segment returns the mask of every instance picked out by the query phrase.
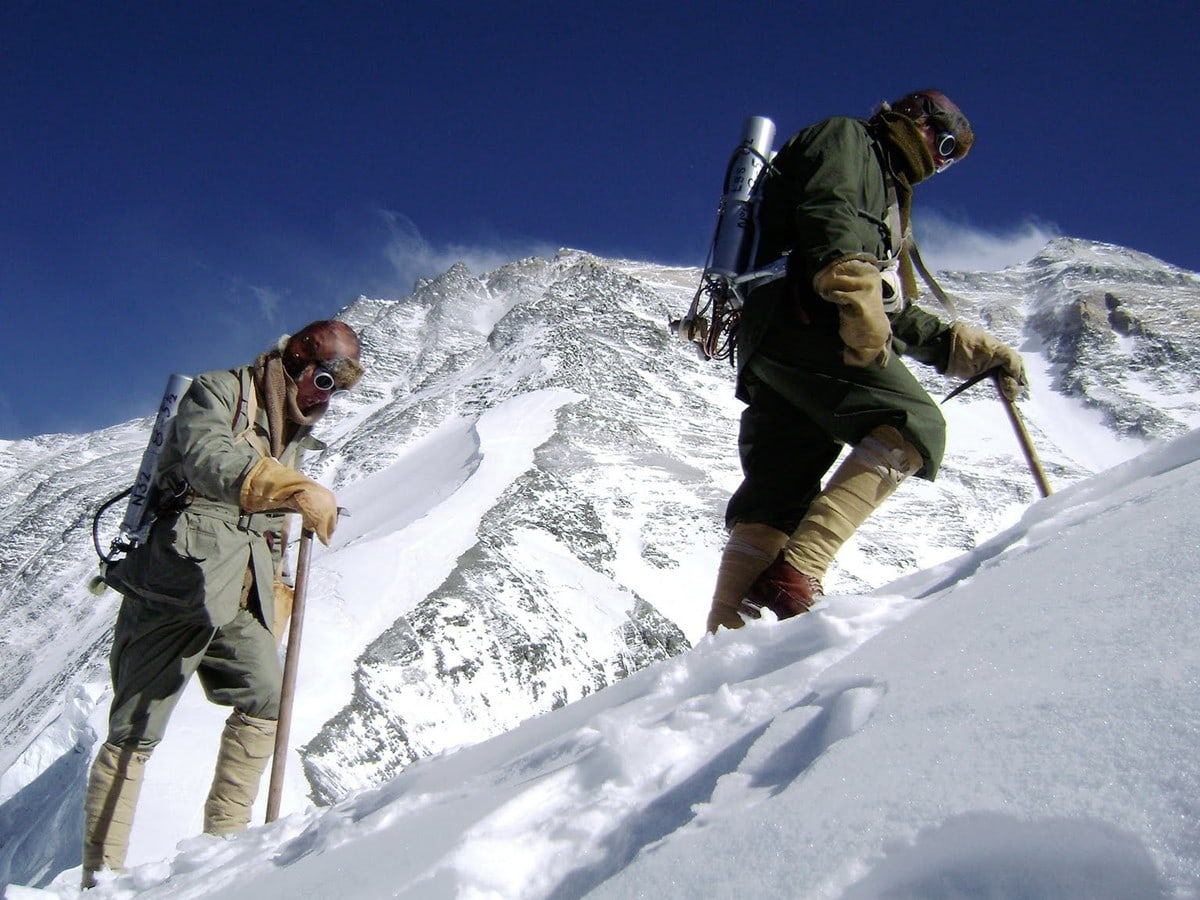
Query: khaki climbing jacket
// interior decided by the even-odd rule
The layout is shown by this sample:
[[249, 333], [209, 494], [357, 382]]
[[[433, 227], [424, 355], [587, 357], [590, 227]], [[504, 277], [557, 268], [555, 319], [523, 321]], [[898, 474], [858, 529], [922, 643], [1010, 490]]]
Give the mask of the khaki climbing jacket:
[[[186, 618], [218, 628], [232, 621], [246, 597], [247, 571], [252, 570], [266, 625], [273, 630], [272, 587], [280, 554], [285, 513], [244, 513], [239, 507], [240, 490], [247, 473], [271, 447], [267, 414], [256, 401], [251, 366], [229, 371], [213, 371], [196, 377], [171, 423], [155, 477], [159, 512], [146, 541], [109, 569], [105, 580], [123, 594], [155, 607], [173, 609]], [[300, 450], [318, 448], [322, 445], [309, 436], [309, 426], [299, 426], [279, 458], [281, 463], [296, 467]]]

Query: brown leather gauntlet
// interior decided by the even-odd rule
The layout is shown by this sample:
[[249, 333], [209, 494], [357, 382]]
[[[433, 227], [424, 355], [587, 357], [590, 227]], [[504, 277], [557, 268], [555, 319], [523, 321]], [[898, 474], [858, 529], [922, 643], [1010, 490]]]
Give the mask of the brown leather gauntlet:
[[890, 324], [883, 305], [882, 277], [878, 265], [865, 259], [853, 257], [835, 261], [817, 273], [813, 281], [814, 290], [826, 301], [836, 304], [839, 310], [839, 335], [845, 345], [843, 360], [847, 365], [865, 368], [875, 362], [885, 367], [889, 358], [892, 335]]
[[1001, 342], [984, 330], [958, 321], [951, 325], [951, 342], [946, 374], [955, 378], [968, 379], [995, 368], [1000, 367], [999, 387], [1005, 397], [1011, 401], [1016, 400], [1028, 385], [1022, 358], [1019, 353]]
[[327, 545], [337, 523], [338, 512], [336, 499], [333, 493], [321, 485], [270, 457], [263, 457], [251, 469], [243, 482], [240, 493], [240, 506], [248, 512], [259, 512], [280, 509], [289, 509], [300, 513], [305, 528], [311, 529], [322, 543]]

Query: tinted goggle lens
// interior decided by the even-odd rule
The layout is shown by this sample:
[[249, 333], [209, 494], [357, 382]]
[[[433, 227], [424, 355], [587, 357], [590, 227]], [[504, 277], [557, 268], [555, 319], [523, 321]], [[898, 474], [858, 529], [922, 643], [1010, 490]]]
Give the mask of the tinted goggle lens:
[[935, 147], [935, 171], [939, 173], [944, 171], [957, 160], [953, 155], [957, 146], [957, 141], [953, 134], [946, 132], [936, 134], [934, 141]]
[[955, 136], [948, 132], [940, 133], [936, 138], [936, 149], [939, 156], [944, 160], [952, 157], [957, 146], [957, 142]]
[[313, 376], [313, 384], [315, 388], [323, 392], [332, 392], [336, 385], [336, 381], [333, 375], [319, 367], [315, 369]]

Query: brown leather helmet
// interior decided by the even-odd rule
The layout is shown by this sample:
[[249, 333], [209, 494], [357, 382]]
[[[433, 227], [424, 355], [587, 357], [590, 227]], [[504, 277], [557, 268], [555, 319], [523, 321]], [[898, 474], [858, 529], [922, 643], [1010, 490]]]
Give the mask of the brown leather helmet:
[[974, 142], [974, 134], [969, 122], [958, 106], [939, 90], [929, 88], [910, 93], [889, 105], [892, 111], [903, 114], [919, 124], [929, 124], [935, 135], [935, 140], [948, 135], [953, 138], [953, 144], [948, 153], [940, 154], [944, 160], [956, 161], [964, 158]]
[[335, 320], [322, 320], [311, 323], [287, 339], [282, 350], [283, 364], [289, 375], [296, 380], [311, 364], [316, 364], [333, 376], [338, 390], [346, 390], [354, 386], [361, 377], [363, 369], [360, 362], [361, 344], [355, 331], [343, 322]]

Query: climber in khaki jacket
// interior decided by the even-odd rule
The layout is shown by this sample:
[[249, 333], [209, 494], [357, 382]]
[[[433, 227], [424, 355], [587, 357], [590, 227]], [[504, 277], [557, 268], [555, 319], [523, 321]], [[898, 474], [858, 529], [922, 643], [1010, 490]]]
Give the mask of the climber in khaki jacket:
[[[761, 193], [755, 270], [786, 257], [786, 277], [757, 286], [749, 293], [737, 331], [738, 397], [745, 402], [738, 441], [744, 477], [726, 508], [730, 536], [722, 556], [707, 624], [709, 632], [740, 626], [767, 608], [783, 619], [807, 611], [823, 592], [822, 581], [839, 549], [909, 475], [934, 480], [945, 450], [945, 424], [939, 409], [899, 357], [907, 357], [958, 379], [997, 369], [1004, 394], [1014, 400], [1026, 384], [1021, 356], [986, 332], [962, 322], [945, 323], [917, 306], [910, 225], [913, 186], [965, 157], [975, 140], [971, 126], [957, 106], [938, 90], [916, 91], [880, 108], [868, 121], [837, 116], [796, 133], [776, 154]], [[822, 487], [822, 482], [847, 444], [852, 449]]]
[[309, 435], [336, 391], [351, 388], [361, 377], [359, 337], [340, 321], [318, 321], [280, 342], [250, 366], [198, 375], [180, 404], [161, 453], [155, 481], [157, 517], [146, 541], [106, 571], [105, 580], [123, 594], [110, 657], [113, 691], [108, 734], [93, 764], [84, 806], [83, 887], [95, 886], [97, 871], [123, 869], [145, 764], [164, 735], [170, 715], [192, 674], [196, 674], [210, 702], [233, 708], [223, 730], [211, 790], [204, 807], [204, 832], [222, 836], [246, 828], [262, 775], [273, 753], [282, 677], [276, 643], [290, 611], [290, 589], [275, 576], [283, 549], [283, 526], [288, 511], [299, 512], [303, 524], [327, 545], [339, 515], [334, 493], [295, 470], [301, 450], [323, 446]]

